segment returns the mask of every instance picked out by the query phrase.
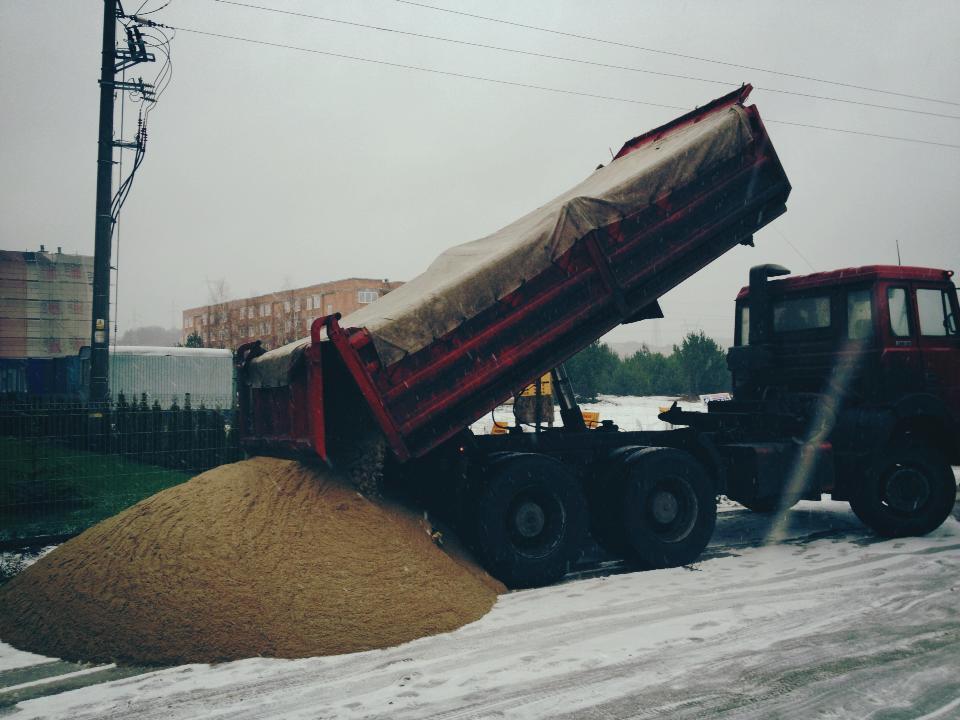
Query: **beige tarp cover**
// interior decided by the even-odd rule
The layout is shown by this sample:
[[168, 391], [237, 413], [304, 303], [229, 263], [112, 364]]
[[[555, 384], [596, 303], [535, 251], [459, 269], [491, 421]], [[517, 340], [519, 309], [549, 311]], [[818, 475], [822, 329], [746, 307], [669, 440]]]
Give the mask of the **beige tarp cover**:
[[[545, 269], [589, 232], [636, 213], [720, 163], [740, 154], [753, 138], [742, 107], [732, 106], [670, 133], [658, 141], [634, 151], [597, 170], [574, 188], [489, 236], [447, 249], [419, 276], [341, 321], [343, 327], [365, 327], [370, 333], [381, 360], [386, 367], [424, 347], [487, 308]], [[288, 371], [310, 339], [306, 338], [266, 354], [252, 364], [249, 380], [254, 385], [285, 384]]]

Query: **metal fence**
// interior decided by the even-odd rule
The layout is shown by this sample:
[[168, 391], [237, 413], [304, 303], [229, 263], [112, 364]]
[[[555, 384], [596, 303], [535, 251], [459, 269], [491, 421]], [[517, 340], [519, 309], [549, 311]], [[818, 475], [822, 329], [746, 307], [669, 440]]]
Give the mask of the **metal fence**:
[[145, 395], [129, 400], [120, 394], [115, 403], [97, 405], [38, 399], [0, 399], [0, 544], [9, 545], [46, 537], [71, 535], [161, 490], [184, 481], [194, 475], [221, 464], [238, 460], [240, 455], [229, 411], [194, 406], [189, 394], [164, 408], [156, 400], [151, 404]]
[[[196, 406], [202, 397], [207, 408], [231, 408], [234, 396], [232, 352], [226, 349], [132, 346], [110, 346], [109, 383], [111, 400], [118, 401], [122, 392], [130, 399], [146, 392], [150, 403], [157, 399], [166, 408], [176, 399], [181, 402], [187, 393], [192, 394]], [[77, 356], [30, 358], [0, 358], [0, 397], [30, 399], [43, 398], [46, 403], [55, 398], [61, 401], [80, 402], [86, 400], [89, 383], [89, 348], [83, 348]]]

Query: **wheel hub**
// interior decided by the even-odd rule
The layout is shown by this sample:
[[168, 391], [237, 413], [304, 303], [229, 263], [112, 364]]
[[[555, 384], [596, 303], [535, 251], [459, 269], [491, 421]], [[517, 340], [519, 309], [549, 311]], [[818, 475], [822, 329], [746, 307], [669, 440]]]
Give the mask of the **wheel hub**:
[[534, 538], [542, 532], [546, 521], [546, 517], [543, 508], [538, 504], [532, 501], [525, 501], [518, 506], [514, 516], [514, 524], [517, 531], [523, 538]]
[[888, 503], [894, 510], [906, 513], [911, 513], [915, 512], [926, 503], [930, 495], [929, 485], [924, 474], [911, 467], [900, 466], [889, 475], [885, 484], [885, 496]]
[[658, 523], [665, 524], [671, 523], [677, 516], [679, 509], [679, 503], [674, 493], [662, 490], [655, 493], [651, 501], [651, 507], [653, 516]]

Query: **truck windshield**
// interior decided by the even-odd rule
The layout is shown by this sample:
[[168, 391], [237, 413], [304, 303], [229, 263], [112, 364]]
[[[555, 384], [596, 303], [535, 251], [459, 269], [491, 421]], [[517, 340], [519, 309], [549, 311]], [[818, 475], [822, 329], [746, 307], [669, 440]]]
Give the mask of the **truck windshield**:
[[740, 307], [740, 313], [739, 322], [740, 326], [739, 331], [739, 345], [749, 345], [750, 311], [748, 304]]
[[956, 324], [950, 322], [950, 300], [946, 291], [938, 289], [918, 289], [916, 293], [920, 333], [925, 336], [944, 336], [956, 334]]
[[830, 298], [826, 296], [816, 296], [814, 297], [793, 298], [776, 302], [773, 306], [773, 323], [775, 332], [790, 332], [825, 328], [831, 326]]

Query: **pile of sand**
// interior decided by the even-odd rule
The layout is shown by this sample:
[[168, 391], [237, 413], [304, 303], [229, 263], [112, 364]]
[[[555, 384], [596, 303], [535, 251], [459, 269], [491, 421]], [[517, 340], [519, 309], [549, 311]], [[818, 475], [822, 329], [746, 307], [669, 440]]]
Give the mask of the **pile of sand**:
[[0, 589], [0, 639], [23, 649], [66, 659], [164, 664], [223, 661], [260, 655], [288, 658], [336, 654], [395, 645], [418, 637], [453, 630], [488, 613], [503, 586], [461, 557], [453, 557], [433, 543], [421, 518], [411, 512], [367, 499], [330, 475], [292, 461], [256, 458], [211, 470], [182, 485], [168, 489], [95, 526], [37, 562]]

